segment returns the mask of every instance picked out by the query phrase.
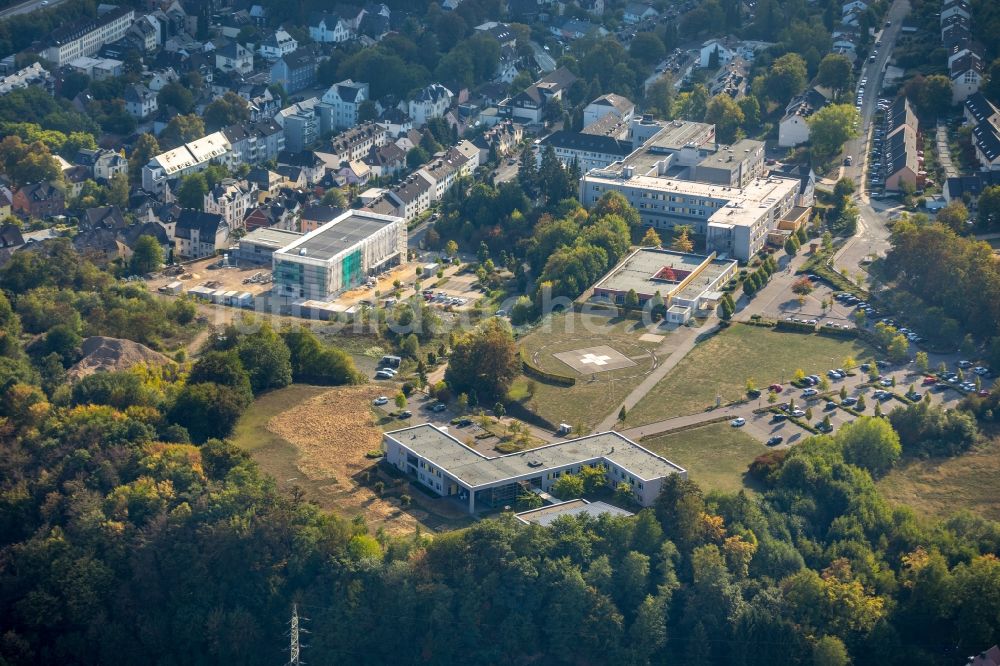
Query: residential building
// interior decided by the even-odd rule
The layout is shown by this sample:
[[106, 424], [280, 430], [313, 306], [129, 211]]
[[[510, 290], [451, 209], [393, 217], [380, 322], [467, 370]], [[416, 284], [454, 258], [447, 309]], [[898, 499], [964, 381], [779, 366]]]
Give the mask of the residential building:
[[333, 138], [330, 145], [330, 155], [332, 155], [332, 161], [338, 164], [345, 161], [355, 161], [363, 159], [374, 149], [378, 149], [388, 143], [388, 133], [384, 127], [370, 120], [357, 126], [342, 132]]
[[407, 226], [403, 218], [349, 209], [333, 220], [297, 239], [287, 246], [273, 253], [273, 296], [296, 301], [303, 299], [326, 301], [362, 283], [369, 277], [405, 261], [406, 257]]
[[80, 149], [74, 159], [75, 163], [88, 168], [92, 178], [98, 182], [107, 182], [116, 175], [127, 175], [128, 169], [128, 160], [119, 153], [112, 150], [98, 148], [96, 149]]
[[1000, 168], [1000, 123], [995, 118], [978, 124], [972, 131], [972, 140], [976, 155], [983, 169], [995, 170]]
[[0, 77], [0, 95], [5, 95], [13, 90], [25, 88], [29, 86], [40, 86], [51, 92], [54, 82], [53, 78], [49, 72], [42, 67], [40, 63], [36, 62], [11, 74]]
[[302, 208], [299, 219], [299, 230], [303, 233], [309, 233], [331, 222], [336, 219], [344, 213], [344, 209], [323, 204], [312, 204]]
[[244, 75], [250, 75], [253, 71], [253, 53], [238, 43], [236, 42], [230, 42], [221, 48], [214, 51], [215, 59], [215, 67], [222, 72], [226, 73], [233, 72]]
[[24, 217], [43, 219], [57, 215], [62, 215], [65, 211], [65, 200], [63, 192], [49, 182], [40, 182], [23, 186], [14, 192], [12, 200], [12, 209], [14, 213]]
[[195, 209], [182, 209], [177, 219], [173, 229], [175, 255], [182, 259], [196, 259], [212, 255], [228, 246], [230, 235], [230, 228], [221, 215], [199, 211]]
[[954, 200], [963, 201], [977, 199], [984, 190], [989, 187], [1000, 186], [1000, 169], [994, 170], [977, 171], [969, 175], [953, 177], [947, 179], [943, 189], [944, 198], [948, 203]]
[[394, 143], [386, 143], [384, 146], [371, 148], [367, 156], [362, 159], [370, 168], [374, 176], [379, 178], [394, 176], [406, 168], [406, 153]]
[[299, 45], [297, 41], [286, 31], [281, 27], [262, 41], [258, 47], [258, 53], [265, 59], [270, 61], [277, 60], [294, 52], [298, 49]]
[[310, 37], [313, 41], [320, 43], [339, 43], [347, 41], [355, 36], [355, 30], [351, 26], [349, 21], [335, 14], [327, 13], [315, 14], [310, 20], [308, 28]]
[[553, 24], [550, 28], [550, 32], [560, 39], [572, 41], [583, 37], [592, 34], [599, 36], [604, 36], [608, 34], [607, 30], [601, 26], [595, 24], [588, 21], [577, 19], [568, 19], [559, 24]]
[[632, 142], [602, 136], [598, 136], [561, 130], [535, 141], [538, 164], [540, 164], [544, 153], [550, 145], [554, 150], [555, 154], [566, 167], [576, 163], [582, 174], [593, 169], [602, 169], [627, 157], [633, 150]]
[[548, 102], [561, 99], [564, 92], [576, 81], [576, 77], [564, 67], [560, 67], [541, 78], [522, 92], [514, 96], [501, 101], [498, 107], [501, 114], [515, 122], [527, 124], [540, 124], [543, 119], [543, 111]]
[[310, 185], [319, 182], [325, 174], [326, 170], [326, 164], [320, 156], [316, 153], [308, 150], [300, 151], [292, 151], [286, 150], [278, 153], [277, 162], [279, 167], [288, 166], [301, 169], [305, 180]]
[[785, 113], [779, 123], [779, 132], [778, 145], [784, 147], [792, 147], [808, 142], [810, 135], [808, 120], [813, 114], [828, 104], [827, 98], [813, 87], [802, 94], [792, 99], [786, 107]]
[[157, 95], [144, 85], [140, 84], [135, 84], [126, 87], [124, 95], [125, 107], [127, 113], [140, 120], [144, 119], [157, 111], [158, 106], [157, 99]]
[[316, 142], [320, 134], [320, 119], [313, 108], [299, 108], [303, 103], [293, 105], [293, 110], [286, 114], [284, 109], [281, 116], [285, 139], [285, 146], [287, 150], [296, 151], [304, 150]]
[[151, 53], [157, 50], [161, 43], [162, 32], [163, 28], [159, 20], [153, 14], [148, 14], [135, 20], [128, 30], [128, 36], [134, 39], [135, 43], [146, 53]]
[[659, 17], [659, 12], [650, 5], [644, 3], [634, 2], [630, 2], [626, 5], [623, 16], [623, 19], [626, 24], [634, 25], [647, 20], [654, 20]]
[[628, 99], [622, 96], [611, 93], [599, 97], [587, 105], [584, 110], [583, 125], [587, 127], [609, 115], [613, 114], [626, 122], [631, 121], [635, 111], [635, 105]]
[[293, 94], [311, 86], [315, 83], [317, 67], [316, 58], [303, 49], [276, 58], [270, 68], [270, 79], [272, 84], [280, 84], [287, 94]]
[[98, 81], [121, 76], [123, 71], [123, 61], [109, 58], [98, 58], [87, 56], [80, 56], [70, 61], [66, 66], [93, 79]]
[[421, 89], [413, 99], [409, 101], [408, 108], [409, 114], [415, 127], [421, 127], [432, 118], [443, 116], [450, 106], [454, 95], [449, 89], [438, 83], [433, 83]]
[[261, 121], [256, 123], [242, 125], [238, 124], [226, 127], [222, 131], [230, 145], [229, 151], [224, 158], [225, 163], [231, 168], [236, 168], [243, 164], [252, 165], [277, 159], [278, 155], [285, 149], [285, 137], [284, 130], [273, 121]]
[[489, 458], [467, 446], [444, 430], [428, 423], [388, 432], [383, 434], [384, 463], [415, 480], [435, 495], [455, 498], [466, 505], [469, 514], [475, 514], [477, 507], [501, 508], [510, 504], [525, 491], [538, 490], [548, 493], [562, 474], [578, 473], [583, 466], [596, 466], [604, 472], [607, 485], [613, 488], [627, 483], [640, 506], [651, 506], [660, 492], [664, 480], [672, 474], [687, 478], [686, 470], [615, 432], [600, 433], [547, 445], [524, 452]]
[[403, 217], [408, 224], [431, 206], [434, 183], [425, 175], [418, 172], [412, 174], [400, 183], [394, 186], [380, 198], [374, 201], [363, 209], [378, 213]]
[[899, 191], [905, 182], [916, 189], [923, 186], [924, 173], [920, 170], [922, 159], [918, 153], [918, 120], [906, 97], [899, 97], [886, 112], [885, 162], [885, 190]]
[[135, 13], [132, 8], [124, 6], [116, 6], [92, 19], [83, 19], [56, 29], [49, 35], [49, 46], [40, 52], [41, 56], [56, 67], [63, 67], [75, 58], [92, 56], [98, 52], [103, 45], [116, 41], [125, 36], [134, 21]]
[[985, 76], [985, 69], [982, 57], [975, 50], [966, 49], [954, 58], [949, 58], [949, 67], [952, 84], [952, 104], [958, 104], [963, 102], [970, 96], [978, 91]]
[[157, 93], [169, 84], [179, 81], [179, 76], [171, 66], [167, 68], [153, 72], [152, 76], [146, 87]]
[[352, 128], [358, 124], [358, 110], [362, 103], [369, 100], [369, 84], [347, 79], [338, 83], [333, 84], [322, 97], [322, 101], [331, 107], [331, 124], [334, 129], [341, 129]]
[[523, 137], [523, 126], [508, 120], [504, 120], [483, 133], [475, 137], [472, 142], [484, 155], [480, 158], [480, 163], [485, 163], [489, 160], [491, 155], [501, 158], [506, 157], [516, 151]]
[[987, 170], [1000, 169], [1000, 110], [994, 105], [980, 92], [976, 92], [968, 97], [964, 104], [964, 114], [967, 124], [972, 127], [972, 142], [976, 156], [982, 168]]
[[224, 161], [231, 148], [228, 140], [223, 132], [215, 132], [154, 157], [143, 167], [142, 174], [143, 189], [154, 194], [163, 192], [166, 181], [180, 178], [187, 174], [203, 170], [214, 160]]
[[417, 175], [425, 177], [432, 185], [430, 197], [432, 203], [441, 199], [446, 191], [452, 186], [457, 178], [470, 175], [472, 171], [469, 158], [456, 148], [451, 148], [442, 155], [438, 154], [429, 162], [425, 164], [417, 171]]
[[205, 194], [203, 209], [206, 213], [220, 214], [231, 231], [244, 228], [244, 219], [247, 214], [256, 203], [256, 187], [246, 182], [233, 179], [224, 179]]
[[120, 209], [116, 206], [103, 206], [86, 209], [78, 224], [79, 229], [83, 230], [106, 229], [112, 230], [116, 232], [127, 227], [128, 225]]
[[634, 291], [638, 296], [640, 308], [659, 294], [666, 309], [666, 320], [671, 323], [684, 324], [694, 316], [710, 314], [721, 298], [723, 286], [739, 273], [737, 261], [720, 259], [713, 253], [707, 256], [654, 248], [638, 248], [597, 282], [592, 289], [590, 301], [624, 306], [628, 292]]

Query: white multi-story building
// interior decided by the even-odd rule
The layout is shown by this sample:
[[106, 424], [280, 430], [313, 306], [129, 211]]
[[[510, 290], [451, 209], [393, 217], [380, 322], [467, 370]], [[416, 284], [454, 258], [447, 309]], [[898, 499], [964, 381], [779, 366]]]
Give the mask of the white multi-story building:
[[298, 48], [298, 42], [286, 31], [282, 28], [279, 28], [271, 35], [262, 41], [258, 49], [258, 53], [267, 60], [277, 60], [288, 54], [295, 52]]
[[84, 20], [55, 30], [50, 37], [50, 45], [41, 52], [42, 57], [57, 67], [62, 67], [75, 58], [91, 56], [98, 52], [104, 45], [118, 40], [125, 36], [134, 21], [135, 13], [132, 8], [118, 6], [93, 19]]
[[222, 131], [211, 134], [156, 156], [143, 167], [142, 174], [143, 189], [151, 193], [161, 193], [166, 182], [205, 169], [214, 160], [223, 161], [232, 147]]
[[470, 448], [443, 430], [429, 423], [384, 433], [385, 463], [410, 476], [437, 496], [456, 498], [465, 503], [471, 515], [481, 506], [496, 508], [510, 504], [523, 492], [532, 490], [549, 491], [563, 474], [576, 474], [586, 465], [603, 470], [607, 485], [614, 488], [627, 483], [636, 501], [643, 506], [653, 505], [666, 478], [672, 475], [688, 476], [686, 470], [615, 432], [601, 433], [547, 445], [524, 452], [489, 458]]
[[203, 208], [205, 212], [218, 214], [222, 216], [230, 230], [245, 229], [244, 220], [247, 214], [256, 203], [256, 186], [245, 181], [237, 181], [233, 179], [225, 179], [205, 194]]
[[450, 106], [454, 95], [449, 89], [439, 83], [434, 83], [425, 87], [410, 101], [408, 106], [409, 114], [415, 127], [423, 126], [432, 118], [443, 116]]
[[313, 41], [321, 43], [338, 43], [347, 41], [355, 35], [356, 28], [351, 26], [350, 21], [335, 14], [327, 13], [321, 13], [313, 16], [309, 24], [309, 35]]
[[334, 129], [344, 129], [353, 127], [358, 124], [358, 111], [361, 104], [369, 99], [369, 84], [347, 79], [338, 83], [333, 84], [322, 97], [322, 102], [329, 105], [332, 123]]

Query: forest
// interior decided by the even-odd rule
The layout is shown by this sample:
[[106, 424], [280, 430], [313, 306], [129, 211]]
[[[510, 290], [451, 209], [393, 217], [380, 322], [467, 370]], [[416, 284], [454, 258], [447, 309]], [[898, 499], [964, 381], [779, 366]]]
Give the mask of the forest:
[[[191, 318], [134, 287], [124, 287], [56, 243], [45, 251], [25, 252], [0, 272], [0, 568], [0, 606], [5, 620], [0, 643], [1, 664], [273, 664], [284, 659], [286, 623], [296, 603], [310, 632], [305, 657], [313, 663], [499, 663], [952, 664], [1000, 639], [1000, 525], [965, 512], [939, 522], [883, 500], [873, 481], [903, 461], [962, 453], [981, 439], [974, 416], [920, 404], [872, 417], [757, 460], [749, 471], [759, 491], [705, 495], [694, 481], [671, 478], [655, 506], [630, 517], [562, 518], [549, 528], [524, 525], [503, 513], [456, 532], [393, 536], [318, 510], [298, 490], [282, 493], [248, 456], [225, 440], [229, 427], [257, 393], [295, 381], [346, 383], [360, 380], [348, 356], [304, 331], [239, 324], [214, 337], [193, 364], [183, 359], [166, 368], [94, 375], [69, 387], [58, 375], [73, 359], [80, 334], [122, 334], [160, 346]], [[143, 329], [121, 330], [128, 308], [147, 310]], [[974, 413], [992, 412], [993, 404], [966, 404]]]

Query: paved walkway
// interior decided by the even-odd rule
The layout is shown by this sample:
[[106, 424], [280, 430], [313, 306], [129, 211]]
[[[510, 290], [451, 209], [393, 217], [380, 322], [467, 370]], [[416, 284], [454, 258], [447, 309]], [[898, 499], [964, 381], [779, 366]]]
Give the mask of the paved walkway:
[[625, 397], [624, 401], [617, 404], [604, 420], [595, 427], [594, 432], [604, 432], [614, 429], [618, 421], [618, 416], [623, 405], [629, 411], [671, 370], [693, 349], [699, 337], [714, 332], [718, 327], [718, 320], [714, 314], [709, 319], [706, 325], [698, 328], [681, 327], [669, 335], [663, 346], [674, 345], [674, 349], [664, 361]]
[[943, 123], [939, 121], [936, 127], [936, 144], [938, 160], [944, 171], [946, 178], [958, 177], [959, 173], [952, 163], [947, 132], [947, 126]]

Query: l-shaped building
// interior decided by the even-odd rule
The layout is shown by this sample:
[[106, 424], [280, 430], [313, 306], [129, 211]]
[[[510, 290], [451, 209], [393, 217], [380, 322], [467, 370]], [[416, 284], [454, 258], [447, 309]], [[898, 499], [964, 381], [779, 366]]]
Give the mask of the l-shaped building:
[[418, 481], [438, 496], [453, 496], [466, 503], [470, 514], [475, 513], [477, 505], [495, 507], [510, 504], [523, 492], [533, 490], [549, 491], [561, 475], [579, 473], [583, 466], [594, 466], [604, 470], [606, 482], [611, 488], [626, 483], [630, 484], [636, 500], [641, 506], [651, 506], [660, 492], [664, 479], [677, 473], [686, 479], [686, 470], [615, 432], [600, 433], [556, 443], [517, 453], [494, 457], [487, 457], [470, 448], [441, 428], [427, 423], [384, 433], [385, 462]]

